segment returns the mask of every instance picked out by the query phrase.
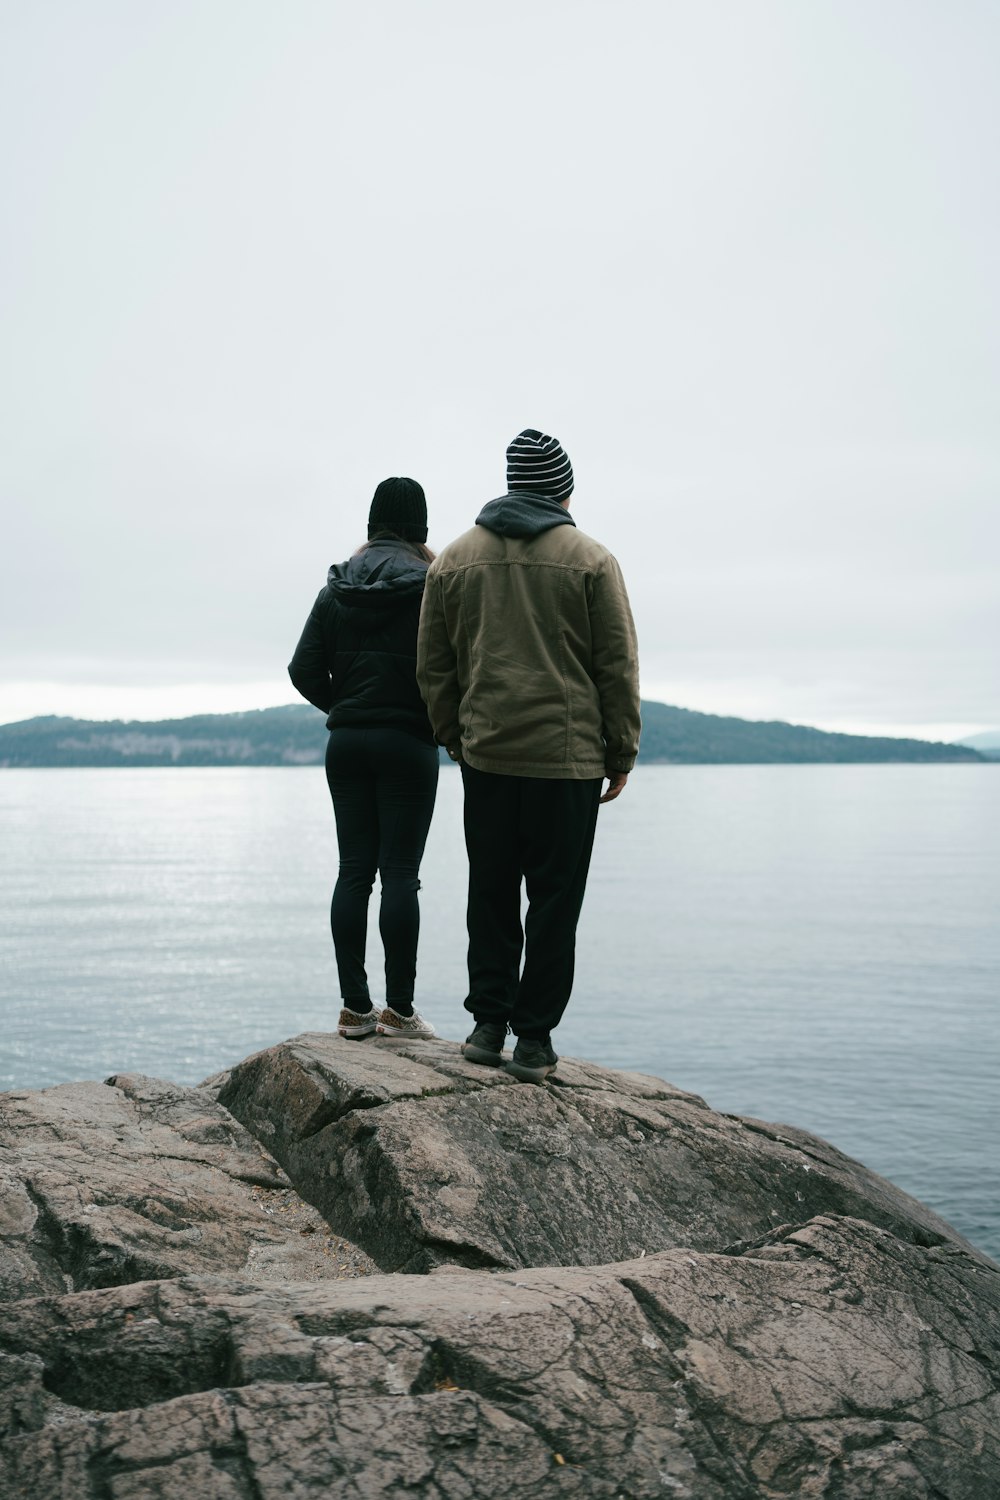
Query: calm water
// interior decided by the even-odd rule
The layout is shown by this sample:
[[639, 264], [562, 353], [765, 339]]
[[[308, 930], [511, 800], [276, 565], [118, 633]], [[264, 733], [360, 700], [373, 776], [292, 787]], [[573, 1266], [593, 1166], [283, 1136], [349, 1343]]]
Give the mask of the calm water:
[[[579, 945], [577, 989], [559, 1036], [560, 1051], [657, 1074], [705, 1096], [714, 1107], [811, 1128], [926, 1201], [981, 1247], [1000, 1258], [1000, 1090], [1000, 766], [649, 767], [636, 773], [622, 799], [603, 810]], [[310, 769], [5, 771], [0, 774], [0, 1088], [30, 1087], [136, 1069], [189, 1084], [264, 1045], [303, 1030], [331, 1028], [338, 1009], [326, 911], [336, 865], [335, 836], [322, 771]], [[444, 770], [424, 870], [420, 1005], [446, 1037], [464, 1036], [464, 879], [459, 776]]]

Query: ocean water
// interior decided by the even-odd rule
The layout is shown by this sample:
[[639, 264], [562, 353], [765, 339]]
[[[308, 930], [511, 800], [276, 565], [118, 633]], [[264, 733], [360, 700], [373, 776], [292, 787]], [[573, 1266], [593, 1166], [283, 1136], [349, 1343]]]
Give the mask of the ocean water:
[[[811, 1129], [921, 1198], [989, 1253], [1000, 1259], [1000, 766], [900, 766], [640, 767], [618, 802], [603, 809], [579, 940], [576, 991], [556, 1041], [560, 1052], [655, 1074], [704, 1096], [713, 1107]], [[334, 825], [321, 769], [6, 770], [0, 773], [0, 1089], [35, 1087], [133, 1069], [189, 1084], [282, 1037], [335, 1025], [338, 1002], [327, 921], [337, 858]], [[464, 868], [460, 776], [445, 769], [422, 875], [422, 932], [418, 1003], [444, 1036], [464, 1037]], [[380, 963], [374, 919], [371, 973]]]

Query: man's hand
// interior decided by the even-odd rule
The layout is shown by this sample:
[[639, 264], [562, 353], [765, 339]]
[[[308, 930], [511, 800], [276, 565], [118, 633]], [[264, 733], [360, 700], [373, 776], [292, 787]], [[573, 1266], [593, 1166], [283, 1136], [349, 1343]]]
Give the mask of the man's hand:
[[604, 795], [599, 799], [601, 804], [607, 803], [616, 799], [625, 788], [628, 778], [628, 773], [618, 772], [608, 772], [608, 788]]

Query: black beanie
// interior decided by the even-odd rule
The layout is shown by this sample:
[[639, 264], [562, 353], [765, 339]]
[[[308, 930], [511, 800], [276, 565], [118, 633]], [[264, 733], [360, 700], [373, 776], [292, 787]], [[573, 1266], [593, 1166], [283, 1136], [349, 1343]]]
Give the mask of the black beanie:
[[558, 440], [535, 429], [525, 429], [513, 439], [507, 449], [507, 485], [509, 491], [524, 491], [544, 495], [561, 502], [572, 494], [574, 486], [573, 470], [568, 457]]
[[372, 539], [378, 532], [386, 531], [412, 542], [425, 543], [428, 535], [426, 498], [422, 486], [415, 480], [405, 477], [389, 477], [379, 484], [373, 497], [368, 520], [368, 538]]

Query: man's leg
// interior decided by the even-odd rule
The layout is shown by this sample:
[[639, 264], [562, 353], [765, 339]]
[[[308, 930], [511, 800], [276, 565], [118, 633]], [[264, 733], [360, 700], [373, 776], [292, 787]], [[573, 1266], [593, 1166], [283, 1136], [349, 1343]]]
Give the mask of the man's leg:
[[463, 763], [465, 837], [469, 861], [469, 889], [467, 915], [469, 939], [468, 958], [470, 991], [464, 1006], [480, 1021], [507, 1023], [516, 997], [523, 935], [520, 918], [521, 871], [518, 853], [520, 778], [476, 771]]
[[596, 826], [602, 781], [525, 779], [521, 812], [520, 846], [528, 899], [525, 929], [525, 962], [511, 1019], [512, 1030], [520, 1037], [542, 1040], [558, 1025], [570, 996], [574, 975], [576, 929], [582, 907]]

